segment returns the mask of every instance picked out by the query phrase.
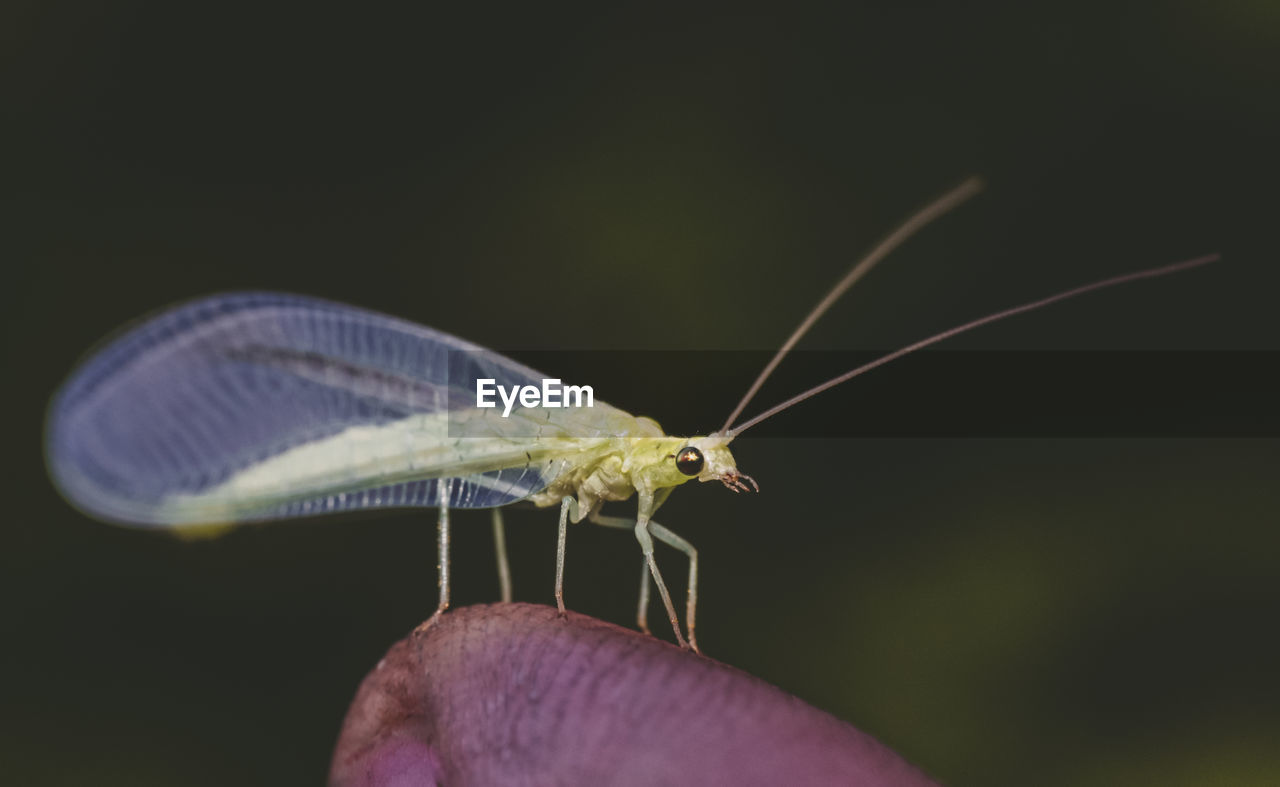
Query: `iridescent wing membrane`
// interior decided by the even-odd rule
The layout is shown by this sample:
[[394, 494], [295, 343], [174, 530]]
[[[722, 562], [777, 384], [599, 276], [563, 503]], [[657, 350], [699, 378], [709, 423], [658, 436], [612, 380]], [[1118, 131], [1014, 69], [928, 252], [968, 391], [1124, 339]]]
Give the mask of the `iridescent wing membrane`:
[[[528, 450], [568, 436], [563, 428], [545, 422], [515, 438], [507, 436], [521, 420], [489, 418], [493, 411], [467, 411], [458, 404], [473, 396], [476, 377], [491, 378], [503, 386], [538, 384], [543, 375], [465, 341], [415, 324], [328, 301], [281, 294], [251, 293], [215, 296], [188, 303], [154, 317], [109, 343], [76, 371], [54, 398], [47, 431], [47, 460], [60, 490], [75, 504], [95, 516], [125, 523], [158, 526], [245, 521], [374, 507], [439, 505], [440, 489], [449, 488], [449, 507], [479, 508], [508, 504], [546, 488], [564, 461], [548, 450]], [[458, 437], [458, 418], [467, 422], [466, 437]]]

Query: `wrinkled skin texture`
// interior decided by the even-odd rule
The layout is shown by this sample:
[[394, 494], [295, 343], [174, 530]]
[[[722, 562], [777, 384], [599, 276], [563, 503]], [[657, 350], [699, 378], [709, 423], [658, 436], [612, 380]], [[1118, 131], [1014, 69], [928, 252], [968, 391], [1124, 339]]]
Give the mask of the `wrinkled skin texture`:
[[870, 736], [741, 671], [634, 631], [573, 613], [560, 620], [552, 608], [526, 604], [498, 604], [455, 609], [395, 645], [363, 682], [345, 720], [331, 766], [330, 785], [345, 787], [373, 785], [776, 785], [783, 784], [930, 785], [934, 782]]

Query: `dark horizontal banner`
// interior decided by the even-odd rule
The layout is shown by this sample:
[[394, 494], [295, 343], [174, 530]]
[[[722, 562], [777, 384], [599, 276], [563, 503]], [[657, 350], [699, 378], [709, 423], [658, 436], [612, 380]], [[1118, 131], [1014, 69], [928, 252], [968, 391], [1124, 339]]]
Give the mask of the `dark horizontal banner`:
[[[925, 351], [902, 358], [816, 396], [751, 428], [751, 437], [1003, 437], [1280, 437], [1280, 352], [1232, 351]], [[602, 402], [658, 420], [669, 434], [706, 434], [721, 428], [725, 418], [773, 353], [738, 351], [512, 351], [504, 355], [566, 386], [590, 386], [596, 405]], [[876, 352], [800, 352], [789, 355], [739, 418], [738, 423], [798, 393], [884, 355]], [[592, 409], [571, 406], [553, 415], [581, 437], [596, 420]], [[450, 369], [475, 366], [476, 359], [500, 357], [493, 354], [456, 353]], [[472, 396], [450, 394], [450, 409], [475, 406]], [[477, 383], [451, 379], [451, 389], [473, 391]], [[488, 412], [501, 416], [502, 398], [494, 393], [487, 397], [498, 406]], [[516, 399], [511, 411], [518, 414], [522, 405]]]

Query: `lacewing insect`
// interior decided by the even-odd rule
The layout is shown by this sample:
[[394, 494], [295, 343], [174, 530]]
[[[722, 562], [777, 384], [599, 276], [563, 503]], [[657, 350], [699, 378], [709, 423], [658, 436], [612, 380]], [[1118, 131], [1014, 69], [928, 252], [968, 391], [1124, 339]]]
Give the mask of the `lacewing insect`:
[[[51, 475], [66, 498], [89, 515], [120, 524], [178, 530], [378, 507], [434, 507], [438, 509], [439, 615], [449, 607], [449, 511], [461, 508], [492, 508], [503, 600], [512, 598], [500, 507], [521, 500], [559, 509], [555, 597], [562, 614], [566, 525], [583, 521], [632, 530], [644, 553], [637, 625], [645, 631], [651, 576], [680, 645], [697, 650], [695, 630], [698, 554], [693, 545], [651, 518], [674, 488], [690, 480], [719, 481], [735, 492], [758, 489], [754, 480], [739, 471], [729, 445], [741, 432], [816, 394], [897, 358], [979, 326], [1098, 289], [1204, 265], [1217, 259], [1214, 255], [1110, 278], [989, 315], [931, 336], [810, 389], [744, 422], [734, 423], [763, 383], [816, 320], [867, 271], [922, 227], [979, 192], [982, 183], [971, 178], [915, 214], [863, 257], [809, 314], [760, 374], [718, 432], [696, 437], [667, 436], [653, 419], [637, 417], [596, 400], [590, 408], [477, 408], [476, 380], [507, 390], [543, 384], [548, 377], [507, 358], [430, 328], [342, 304], [294, 295], [255, 293], [216, 295], [178, 306], [135, 326], [79, 365], [52, 400], [47, 427], [47, 460]], [[689, 563], [685, 636], [653, 552], [655, 539], [686, 553]], [[636, 495], [636, 517], [603, 516], [601, 506]]]

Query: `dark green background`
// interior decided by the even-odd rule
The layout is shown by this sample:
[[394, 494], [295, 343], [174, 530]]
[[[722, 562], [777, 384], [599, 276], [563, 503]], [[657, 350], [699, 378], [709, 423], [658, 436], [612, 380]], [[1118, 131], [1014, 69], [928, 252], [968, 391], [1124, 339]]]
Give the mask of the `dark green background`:
[[[0, 13], [0, 112], [7, 517], [0, 549], [0, 779], [7, 784], [318, 784], [346, 706], [363, 674], [434, 605], [433, 513], [409, 512], [249, 527], [217, 541], [189, 543], [93, 523], [61, 502], [43, 474], [39, 431], [48, 396], [85, 350], [126, 321], [174, 301], [223, 289], [272, 288], [328, 296], [412, 319], [500, 350], [773, 348], [853, 258], [912, 209], [972, 172], [989, 179], [990, 192], [911, 243], [854, 291], [805, 341], [810, 348], [888, 349], [985, 312], [1102, 276], [1221, 250], [1227, 261], [1210, 269], [1095, 296], [961, 338], [953, 349], [1278, 349], [1276, 231], [1280, 12], [1272, 2], [1226, 1], [979, 10], [968, 3], [775, 15], [702, 16], [680, 9], [444, 13], [155, 3], [5, 3]], [[1275, 440], [743, 440], [735, 453], [763, 492], [735, 497], [717, 486], [680, 489], [662, 520], [698, 545], [704, 560], [700, 634], [705, 650], [852, 722], [951, 784], [1274, 784], [1280, 781], [1278, 446]], [[671, 379], [660, 369], [621, 364], [587, 380], [602, 399], [657, 418], [673, 433], [714, 429], [741, 393], [740, 380]], [[571, 608], [629, 624], [639, 553], [627, 535], [585, 526], [571, 532], [567, 595]], [[519, 509], [508, 516], [519, 599], [550, 602], [554, 515]], [[486, 516], [458, 515], [455, 598], [468, 604], [496, 598]], [[787, 417], [836, 421], [860, 404], [853, 384]], [[760, 407], [799, 389], [784, 367]]]

